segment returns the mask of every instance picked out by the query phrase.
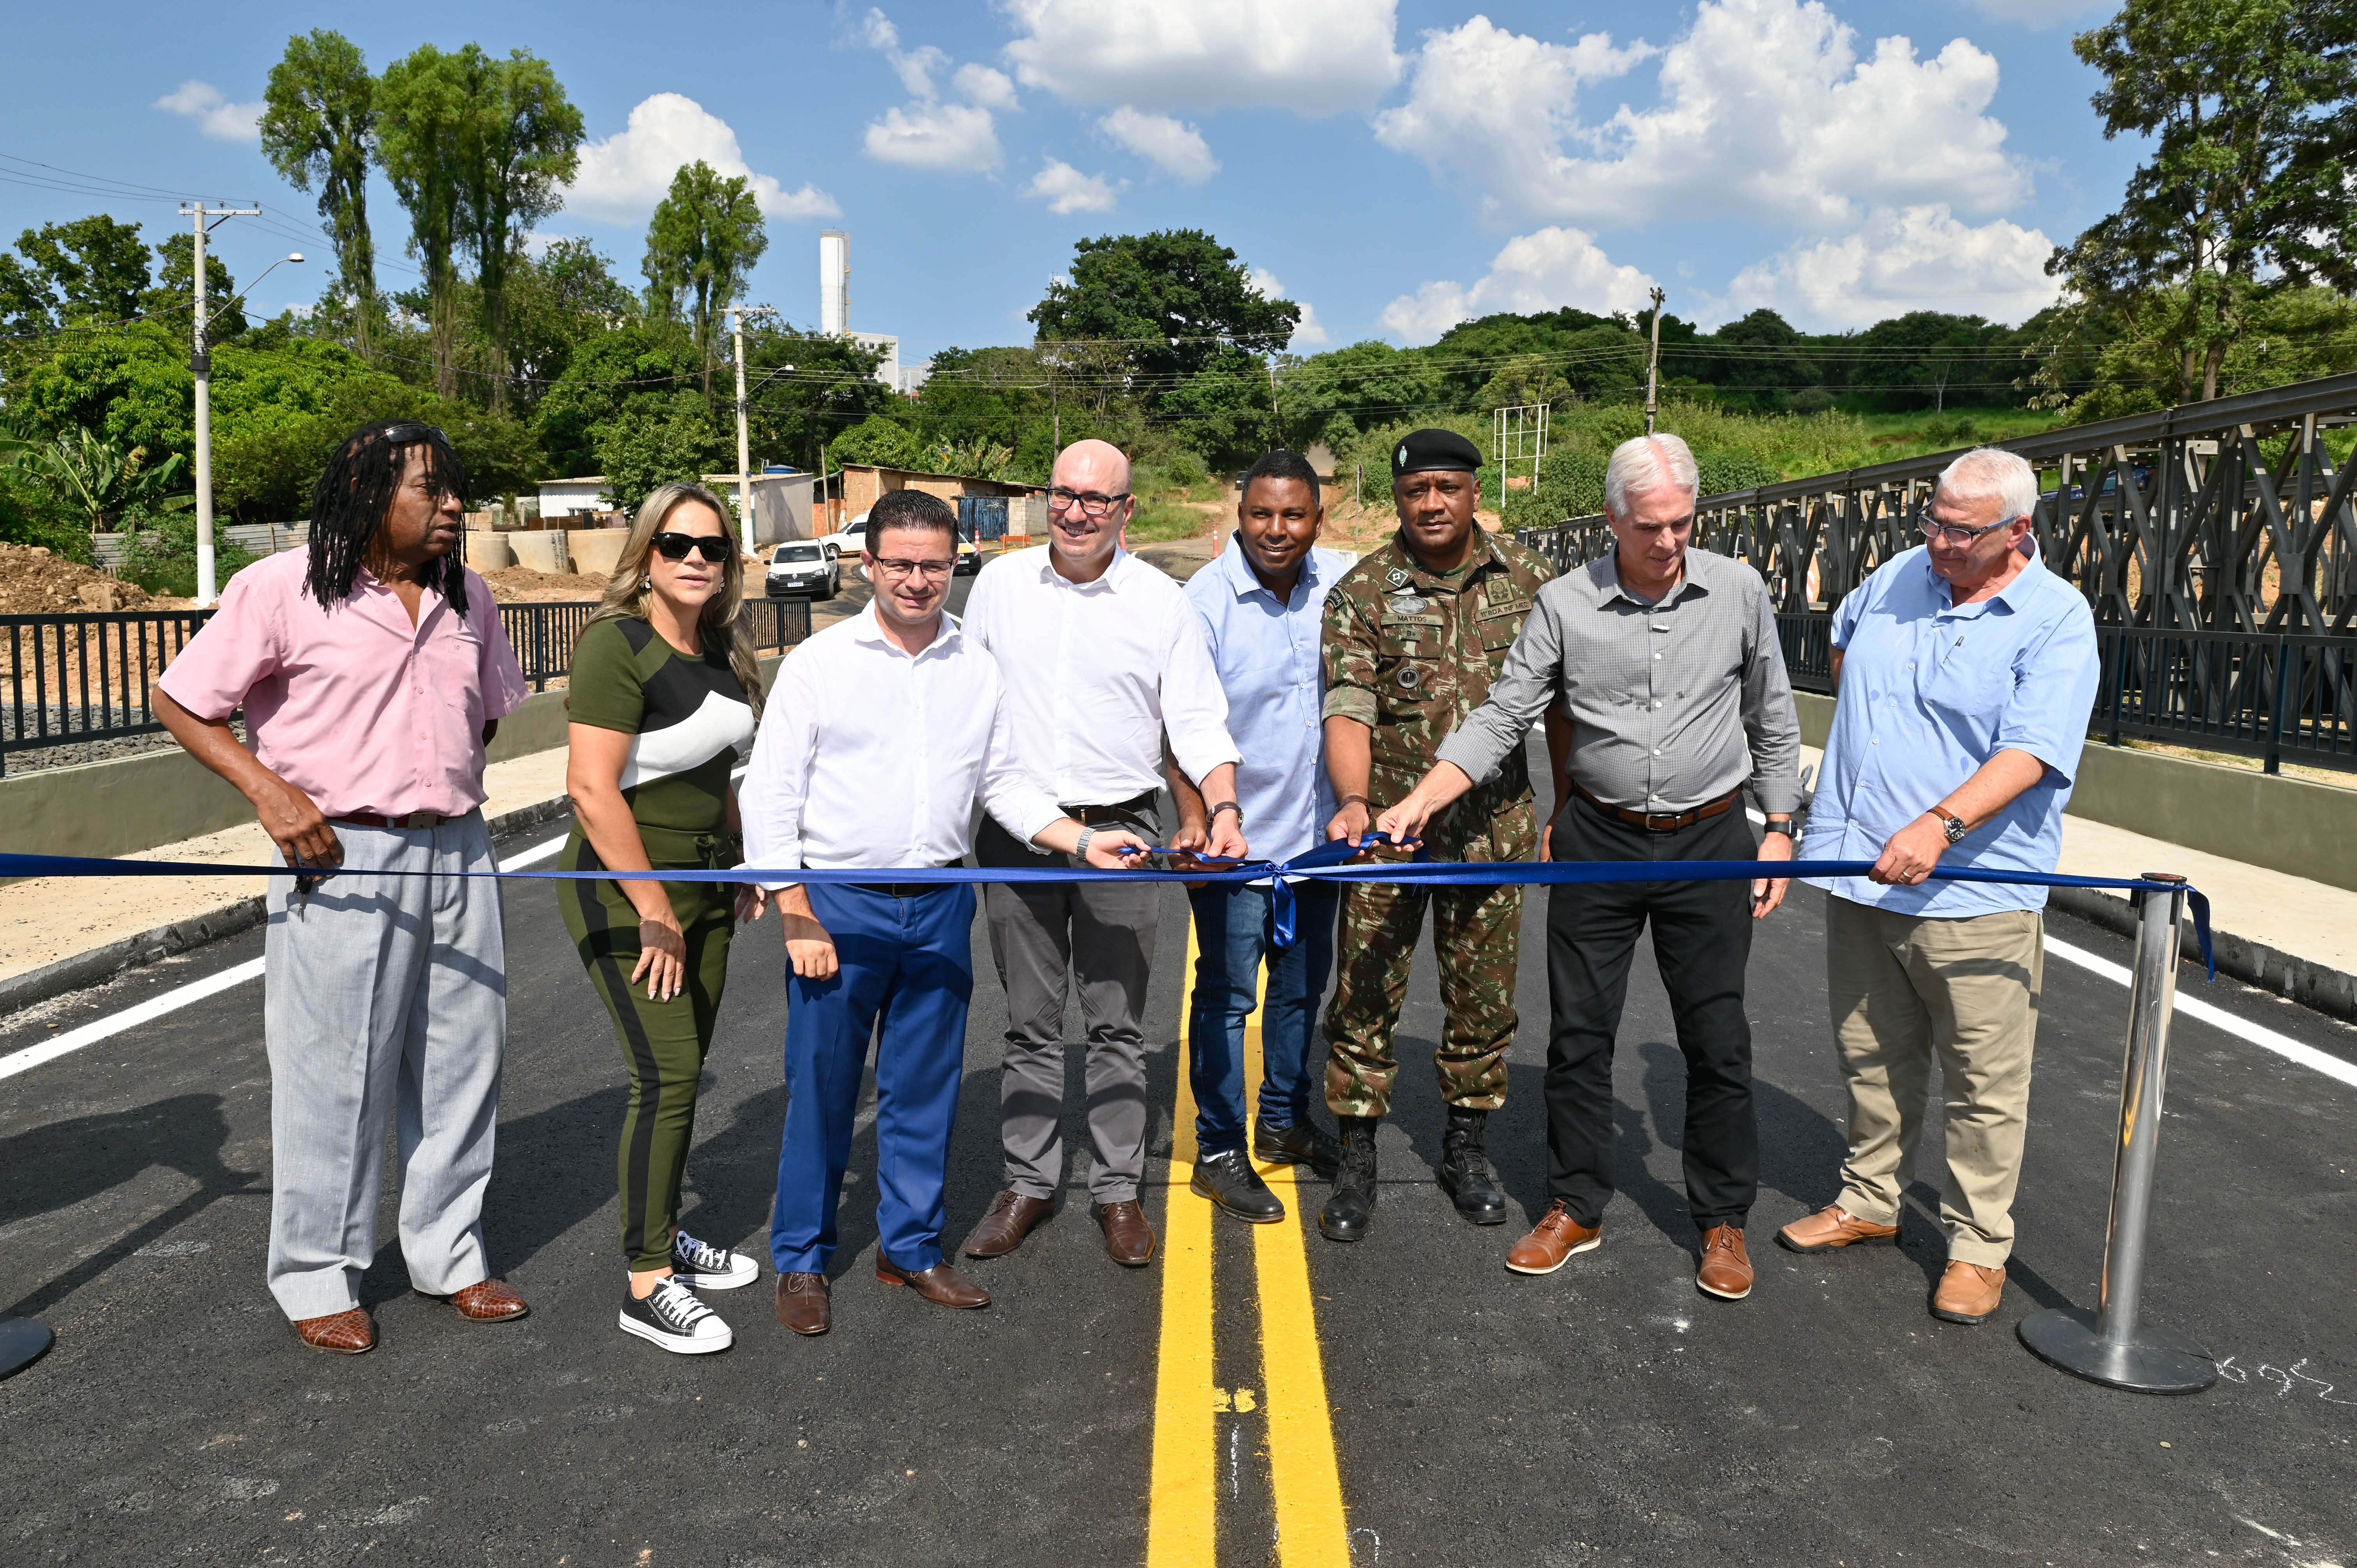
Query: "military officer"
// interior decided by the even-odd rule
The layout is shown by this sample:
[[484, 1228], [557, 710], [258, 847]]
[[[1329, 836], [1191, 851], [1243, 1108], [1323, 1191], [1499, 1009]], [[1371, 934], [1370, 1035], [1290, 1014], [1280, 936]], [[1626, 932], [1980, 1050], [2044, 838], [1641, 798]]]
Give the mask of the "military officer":
[[[1336, 581], [1325, 605], [1322, 641], [1326, 759], [1339, 809], [1327, 829], [1329, 840], [1364, 834], [1376, 813], [1404, 798], [1432, 764], [1438, 745], [1485, 699], [1551, 570], [1540, 558], [1477, 527], [1479, 449], [1451, 430], [1423, 429], [1405, 436], [1392, 453], [1398, 533]], [[1340, 1121], [1341, 1167], [1318, 1224], [1328, 1239], [1351, 1242], [1365, 1234], [1376, 1196], [1375, 1129], [1388, 1109], [1397, 1068], [1393, 1038], [1427, 904], [1431, 904], [1446, 1024], [1436, 1063], [1448, 1116], [1438, 1182], [1474, 1224], [1501, 1223], [1508, 1210], [1484, 1149], [1485, 1117], [1505, 1101], [1507, 1049], [1517, 1026], [1513, 997], [1523, 889], [1349, 884], [1341, 898], [1339, 987], [1326, 1015], [1328, 1106]], [[1537, 844], [1532, 787], [1519, 749], [1491, 780], [1433, 819], [1424, 836], [1432, 857], [1480, 862], [1527, 860]], [[1567, 743], [1568, 725], [1549, 726], [1550, 748]]]

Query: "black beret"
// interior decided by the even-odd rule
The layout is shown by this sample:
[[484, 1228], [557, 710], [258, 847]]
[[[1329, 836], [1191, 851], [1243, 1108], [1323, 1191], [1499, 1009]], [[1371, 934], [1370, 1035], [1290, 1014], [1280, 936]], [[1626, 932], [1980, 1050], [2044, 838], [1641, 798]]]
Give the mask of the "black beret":
[[1437, 428], [1425, 428], [1409, 433], [1395, 445], [1391, 461], [1394, 478], [1411, 473], [1438, 470], [1477, 471], [1482, 464], [1481, 455], [1472, 442], [1453, 431]]

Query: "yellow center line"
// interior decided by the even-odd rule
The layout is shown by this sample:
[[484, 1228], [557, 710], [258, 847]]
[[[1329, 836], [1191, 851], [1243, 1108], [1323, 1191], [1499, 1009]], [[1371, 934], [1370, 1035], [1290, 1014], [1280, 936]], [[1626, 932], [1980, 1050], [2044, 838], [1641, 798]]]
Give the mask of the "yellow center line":
[[1189, 1006], [1197, 951], [1190, 918], [1185, 974], [1180, 990], [1180, 1046], [1161, 1250], [1162, 1297], [1146, 1559], [1147, 1568], [1216, 1568], [1216, 1461], [1211, 1206], [1187, 1191], [1196, 1154], [1195, 1109], [1189, 1079]]

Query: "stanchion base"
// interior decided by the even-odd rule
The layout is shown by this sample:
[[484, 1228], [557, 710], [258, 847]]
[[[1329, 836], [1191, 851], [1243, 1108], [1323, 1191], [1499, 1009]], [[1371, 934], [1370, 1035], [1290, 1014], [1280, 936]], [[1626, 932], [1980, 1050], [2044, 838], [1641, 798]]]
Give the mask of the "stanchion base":
[[2022, 1319], [2017, 1330], [2021, 1342], [2042, 1360], [2075, 1376], [2107, 1386], [2150, 1394], [2186, 1394], [2202, 1391], [2217, 1380], [2214, 1360], [2193, 1340], [2148, 1324], [2139, 1325], [2137, 1340], [2126, 1343], [2104, 1341], [2095, 1335], [2095, 1313], [2078, 1309], [2050, 1309]]
[[36, 1320], [0, 1316], [0, 1380], [11, 1376], [40, 1359], [51, 1347], [54, 1341], [53, 1332]]

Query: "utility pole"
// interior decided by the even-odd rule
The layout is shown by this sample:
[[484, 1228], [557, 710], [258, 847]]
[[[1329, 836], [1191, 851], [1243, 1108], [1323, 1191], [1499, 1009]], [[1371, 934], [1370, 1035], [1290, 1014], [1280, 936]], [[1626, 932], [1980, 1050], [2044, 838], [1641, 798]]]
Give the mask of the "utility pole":
[[739, 521], [743, 553], [750, 556], [755, 550], [755, 526], [749, 472], [748, 404], [747, 385], [744, 325], [747, 314], [775, 315], [771, 307], [730, 306], [733, 317], [733, 347], [735, 359], [737, 455]]
[[1644, 411], [1645, 433], [1649, 437], [1654, 433], [1658, 404], [1658, 371], [1662, 314], [1665, 297], [1664, 290], [1656, 285], [1650, 293], [1654, 308], [1651, 335], [1651, 346]]
[[194, 379], [194, 446], [197, 528], [197, 597], [200, 607], [211, 607], [217, 598], [210, 450], [209, 334], [210, 318], [207, 303], [206, 242], [210, 226], [231, 216], [260, 216], [261, 208], [211, 208], [202, 201], [181, 205], [180, 213], [194, 217], [194, 304], [191, 366]]

